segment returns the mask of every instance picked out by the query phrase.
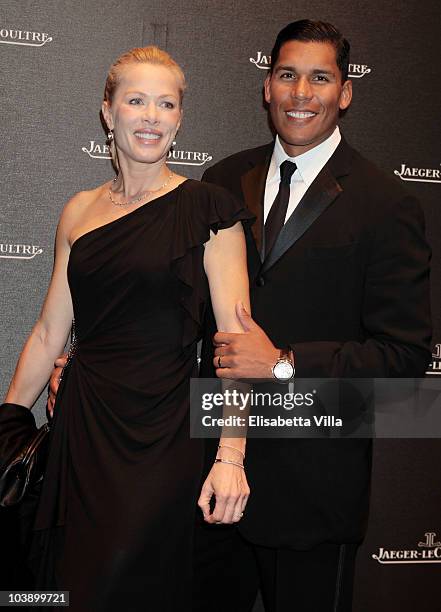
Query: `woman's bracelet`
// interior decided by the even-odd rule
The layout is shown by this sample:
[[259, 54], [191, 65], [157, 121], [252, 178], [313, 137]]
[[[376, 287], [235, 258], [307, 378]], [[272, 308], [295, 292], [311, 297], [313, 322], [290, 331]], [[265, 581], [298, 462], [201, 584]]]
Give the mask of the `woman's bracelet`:
[[235, 447], [230, 445], [223, 444], [219, 444], [218, 447], [218, 449], [225, 448], [227, 448], [235, 450], [239, 452], [243, 457], [245, 460], [245, 453], [238, 448]]
[[222, 463], [227, 464], [234, 465], [243, 469], [244, 469], [244, 465], [237, 462], [232, 461], [224, 459], [216, 458], [215, 461], [215, 463]]

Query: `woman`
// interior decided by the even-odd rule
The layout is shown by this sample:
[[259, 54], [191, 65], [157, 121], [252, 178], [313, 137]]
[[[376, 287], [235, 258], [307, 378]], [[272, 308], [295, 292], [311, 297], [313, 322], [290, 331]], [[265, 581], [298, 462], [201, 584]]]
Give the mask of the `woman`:
[[[108, 73], [102, 110], [109, 132], [117, 175], [113, 181], [74, 196], [63, 211], [57, 231], [55, 264], [49, 290], [40, 316], [23, 351], [5, 401], [31, 407], [47, 381], [55, 358], [61, 353], [75, 316], [77, 343], [63, 378], [54, 413], [50, 453], [35, 525], [34, 559], [38, 565], [37, 588], [70, 590], [70, 609], [77, 611], [145, 610], [172, 611], [188, 609], [192, 530], [202, 463], [201, 440], [189, 440], [189, 378], [196, 373], [196, 349], [205, 303], [210, 293], [219, 330], [242, 331], [235, 315], [235, 304], [240, 301], [249, 306], [244, 237], [241, 221], [251, 217], [226, 191], [181, 177], [167, 169], [166, 158], [181, 123], [185, 80], [181, 70], [168, 54], [153, 46], [130, 50], [117, 60]], [[222, 439], [218, 459], [206, 481], [219, 500], [211, 515], [207, 498], [203, 503], [207, 521], [231, 523], [240, 520], [249, 492], [243, 468], [244, 439]]]

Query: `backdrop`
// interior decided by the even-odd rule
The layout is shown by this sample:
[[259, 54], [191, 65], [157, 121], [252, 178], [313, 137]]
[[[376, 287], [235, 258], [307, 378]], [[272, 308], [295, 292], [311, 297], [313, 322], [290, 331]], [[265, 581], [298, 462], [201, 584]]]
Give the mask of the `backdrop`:
[[[268, 142], [271, 137], [262, 100], [262, 85], [268, 69], [270, 48], [279, 29], [289, 21], [307, 17], [332, 21], [352, 43], [353, 104], [341, 124], [348, 141], [421, 199], [426, 216], [427, 234], [433, 250], [432, 297], [434, 328], [433, 361], [427, 375], [441, 375], [441, 284], [438, 279], [441, 265], [441, 143], [439, 73], [441, 10], [438, 1], [331, 0], [263, 1], [163, 0], [159, 3], [148, 0], [2, 0], [0, 8], [1, 190], [0, 235], [1, 316], [0, 337], [0, 390], [3, 397], [21, 347], [39, 312], [51, 273], [54, 233], [62, 205], [75, 191], [92, 188], [113, 176], [99, 113], [107, 67], [120, 53], [131, 47], [155, 43], [167, 49], [183, 67], [190, 85], [185, 99], [184, 123], [170, 158], [174, 170], [196, 179], [211, 164], [233, 152]], [[375, 444], [373, 487], [369, 533], [359, 556], [354, 611], [359, 612], [424, 612], [439, 609], [438, 589], [441, 558], [441, 493], [439, 471], [441, 452], [439, 440], [382, 440]], [[35, 409], [40, 420], [45, 412], [43, 397]]]

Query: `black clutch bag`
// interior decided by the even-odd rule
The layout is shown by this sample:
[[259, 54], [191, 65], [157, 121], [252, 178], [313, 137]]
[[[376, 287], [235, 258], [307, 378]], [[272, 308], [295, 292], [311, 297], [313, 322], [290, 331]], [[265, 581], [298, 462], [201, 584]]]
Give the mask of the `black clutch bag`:
[[37, 429], [34, 416], [30, 410], [17, 404], [5, 403], [0, 408], [0, 506], [7, 507], [18, 504], [23, 498], [27, 491], [31, 490], [43, 478], [48, 451], [50, 427], [48, 423]]

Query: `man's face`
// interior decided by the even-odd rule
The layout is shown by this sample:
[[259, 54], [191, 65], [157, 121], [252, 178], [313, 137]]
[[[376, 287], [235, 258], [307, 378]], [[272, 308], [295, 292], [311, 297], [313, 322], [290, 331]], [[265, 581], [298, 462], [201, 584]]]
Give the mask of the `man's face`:
[[349, 80], [342, 84], [341, 73], [337, 65], [335, 48], [329, 43], [290, 41], [282, 45], [278, 59], [271, 74], [265, 80], [265, 99], [269, 105], [272, 121], [287, 154], [292, 157], [302, 154], [324, 141], [334, 130], [338, 120], [339, 111], [348, 107], [352, 98], [352, 84]]

